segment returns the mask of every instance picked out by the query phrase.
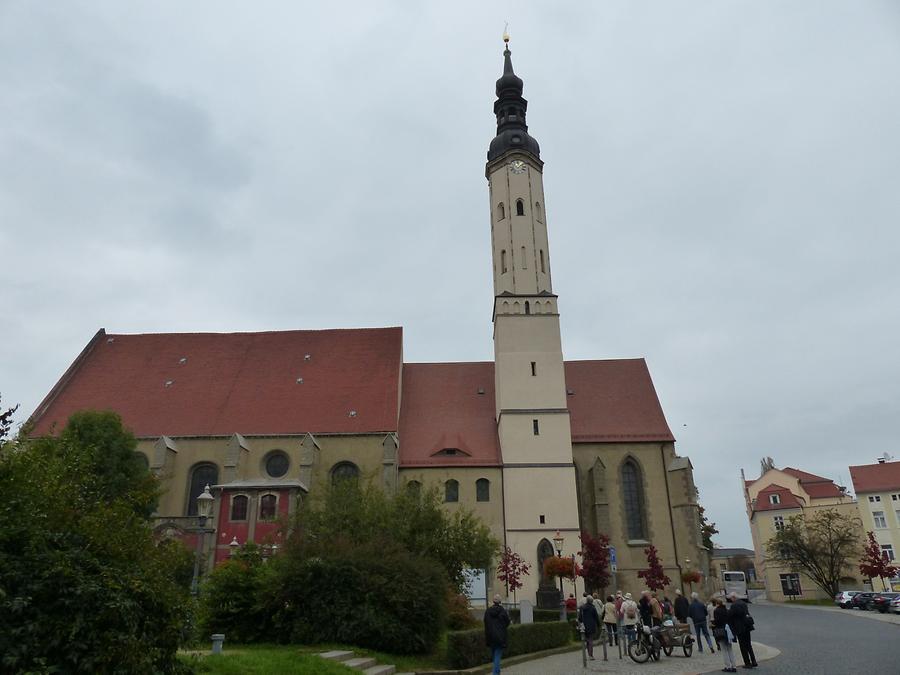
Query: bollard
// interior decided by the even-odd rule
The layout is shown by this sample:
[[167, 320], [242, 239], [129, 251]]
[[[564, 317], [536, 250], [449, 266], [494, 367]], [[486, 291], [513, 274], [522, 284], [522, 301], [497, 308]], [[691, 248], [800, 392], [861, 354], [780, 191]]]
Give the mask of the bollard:
[[223, 650], [223, 646], [225, 635], [223, 634], [214, 634], [211, 636], [212, 642], [212, 654], [221, 654]]
[[608, 662], [607, 647], [607, 642], [609, 642], [609, 635], [608, 631], [604, 631], [604, 637], [602, 641], [603, 651], [603, 660]]

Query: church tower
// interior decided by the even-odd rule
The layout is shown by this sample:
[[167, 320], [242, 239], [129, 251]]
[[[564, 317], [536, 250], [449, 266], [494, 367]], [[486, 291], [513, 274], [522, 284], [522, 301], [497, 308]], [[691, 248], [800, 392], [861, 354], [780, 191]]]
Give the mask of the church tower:
[[503, 463], [503, 479], [505, 544], [534, 566], [520, 597], [535, 598], [540, 585], [547, 593], [538, 598], [540, 604], [548, 603], [556, 584], [542, 577], [541, 563], [546, 556], [554, 554], [552, 541], [557, 529], [565, 539], [564, 556], [580, 550], [576, 484], [559, 323], [557, 296], [553, 293], [539, 142], [529, 135], [526, 120], [527, 101], [523, 97], [523, 81], [514, 73], [508, 44], [504, 52], [504, 71], [496, 86], [497, 135], [490, 144], [485, 174], [489, 182], [494, 289], [494, 325], [496, 416]]

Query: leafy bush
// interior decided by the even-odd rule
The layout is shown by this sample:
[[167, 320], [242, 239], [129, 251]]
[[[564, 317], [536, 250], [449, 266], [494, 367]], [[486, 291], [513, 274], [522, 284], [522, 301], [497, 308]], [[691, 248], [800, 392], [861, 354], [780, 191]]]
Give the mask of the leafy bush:
[[450, 630], [464, 630], [473, 628], [477, 626], [479, 622], [473, 617], [469, 610], [469, 604], [468, 599], [465, 595], [452, 592], [448, 590], [447, 597], [447, 628]]
[[445, 613], [446, 575], [436, 562], [398, 549], [362, 547], [335, 555], [301, 559], [282, 555], [270, 561], [279, 570], [270, 577], [269, 599], [277, 638], [281, 641], [304, 643], [338, 642], [401, 654], [429, 652], [441, 635]]
[[78, 413], [58, 437], [31, 442], [7, 443], [0, 455], [0, 493], [4, 496], [0, 515], [0, 671], [88, 673], [132, 672], [173, 673], [183, 666], [175, 659], [187, 613], [187, 583], [191, 575], [191, 555], [181, 544], [156, 543], [146, 517], [159, 495], [156, 481], [134, 458], [135, 441], [113, 413]]
[[[539, 623], [509, 626], [507, 649], [503, 651], [505, 658], [564, 646], [572, 641], [571, 627], [570, 622], [557, 622], [555, 623]], [[450, 668], [464, 669], [490, 662], [491, 656], [485, 644], [485, 637], [483, 628], [464, 631], [454, 631], [447, 634], [447, 661]]]

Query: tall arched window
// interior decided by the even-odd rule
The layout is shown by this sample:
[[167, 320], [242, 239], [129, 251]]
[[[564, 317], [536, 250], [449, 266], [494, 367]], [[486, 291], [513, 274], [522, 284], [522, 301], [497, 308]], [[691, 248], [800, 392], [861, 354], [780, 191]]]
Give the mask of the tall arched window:
[[516, 212], [517, 216], [524, 216], [524, 202], [521, 198], [516, 201]]
[[247, 519], [248, 507], [248, 497], [245, 495], [234, 495], [231, 500], [230, 521], [243, 521]]
[[203, 492], [206, 485], [215, 486], [218, 481], [218, 469], [216, 465], [211, 463], [201, 463], [194, 466], [190, 473], [188, 496], [187, 511], [188, 516], [197, 516], [197, 497]]
[[507, 259], [506, 250], [501, 250], [501, 273], [503, 274], [507, 273]]
[[277, 496], [273, 494], [267, 494], [260, 497], [259, 515], [259, 519], [263, 521], [275, 519], [277, 511]]
[[502, 202], [498, 204], [498, 220], [502, 220], [505, 219], [505, 209], [504, 202], [503, 204]]
[[359, 470], [357, 466], [351, 462], [340, 462], [333, 467], [331, 471], [332, 483], [334, 485], [345, 480], [358, 480], [359, 474]]
[[481, 502], [490, 502], [490, 481], [485, 478], [481, 478], [476, 481], [476, 501]]
[[445, 482], [445, 502], [459, 502], [459, 482], [453, 479], [451, 479]]
[[621, 481], [623, 496], [627, 535], [629, 540], [643, 540], [647, 538], [646, 534], [643, 487], [640, 469], [636, 462], [632, 459], [628, 459], [622, 464], [621, 475]]

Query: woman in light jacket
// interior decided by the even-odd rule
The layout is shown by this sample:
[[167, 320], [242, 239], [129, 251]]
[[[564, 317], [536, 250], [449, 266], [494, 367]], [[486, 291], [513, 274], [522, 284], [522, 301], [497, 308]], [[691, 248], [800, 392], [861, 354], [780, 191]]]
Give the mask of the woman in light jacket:
[[604, 608], [603, 622], [607, 630], [608, 644], [613, 644], [618, 645], [618, 617], [614, 598], [611, 594], [607, 599]]

